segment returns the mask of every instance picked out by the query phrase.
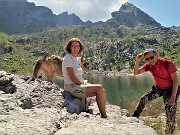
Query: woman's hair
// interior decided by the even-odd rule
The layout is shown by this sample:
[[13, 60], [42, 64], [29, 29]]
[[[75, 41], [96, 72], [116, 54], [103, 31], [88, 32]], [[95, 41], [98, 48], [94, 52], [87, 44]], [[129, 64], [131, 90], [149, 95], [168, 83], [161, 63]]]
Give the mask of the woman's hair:
[[69, 53], [71, 53], [71, 47], [72, 43], [76, 41], [77, 42], [79, 42], [80, 47], [79, 54], [83, 51], [84, 47], [79, 38], [71, 38], [68, 42], [68, 43], [69, 44], [65, 45], [64, 50], [68, 52]]

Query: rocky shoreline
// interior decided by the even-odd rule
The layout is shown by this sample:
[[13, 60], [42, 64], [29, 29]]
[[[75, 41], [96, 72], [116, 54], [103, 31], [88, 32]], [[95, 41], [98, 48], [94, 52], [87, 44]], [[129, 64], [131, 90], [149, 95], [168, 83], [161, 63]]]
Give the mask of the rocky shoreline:
[[130, 117], [128, 111], [117, 106], [108, 104], [106, 110], [109, 117], [105, 119], [100, 118], [99, 112], [96, 103], [94, 99], [87, 99], [92, 102], [88, 106], [91, 111], [85, 112], [81, 112], [84, 108], [81, 106], [82, 102], [81, 100], [70, 96], [66, 93], [66, 95], [63, 91], [63, 89], [52, 83], [46, 81], [38, 80], [40, 79], [35, 80], [30, 76], [22, 76], [10, 74], [0, 70], [0, 134], [5, 135], [15, 135], [13, 134], [22, 135], [36, 135], [34, 134], [43, 135], [78, 134], [109, 134], [132, 135], [154, 135], [158, 134], [152, 128], [145, 125], [144, 122], [136, 118]]

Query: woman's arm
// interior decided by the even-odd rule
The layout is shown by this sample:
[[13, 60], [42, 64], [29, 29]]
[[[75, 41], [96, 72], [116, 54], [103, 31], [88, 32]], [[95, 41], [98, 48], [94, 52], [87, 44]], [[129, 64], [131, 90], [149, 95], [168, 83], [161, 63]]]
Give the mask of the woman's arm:
[[71, 67], [67, 67], [66, 69], [69, 76], [69, 77], [73, 83], [78, 85], [83, 84], [75, 77], [73, 68]]

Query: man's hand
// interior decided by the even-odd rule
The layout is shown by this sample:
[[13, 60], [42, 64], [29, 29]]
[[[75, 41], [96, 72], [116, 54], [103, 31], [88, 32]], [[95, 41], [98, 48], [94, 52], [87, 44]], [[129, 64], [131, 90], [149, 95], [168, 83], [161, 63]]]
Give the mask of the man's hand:
[[137, 55], [136, 58], [135, 64], [134, 67], [134, 75], [137, 75], [142, 73], [146, 71], [145, 70], [141, 68], [139, 68], [139, 64], [141, 61], [143, 57], [143, 53], [141, 53]]
[[171, 96], [165, 104], [166, 104], [171, 106], [176, 105], [175, 99], [177, 98], [175, 96]]
[[137, 55], [136, 58], [136, 62], [139, 63], [141, 62], [139, 61], [141, 61], [143, 57], [143, 53], [141, 53]]

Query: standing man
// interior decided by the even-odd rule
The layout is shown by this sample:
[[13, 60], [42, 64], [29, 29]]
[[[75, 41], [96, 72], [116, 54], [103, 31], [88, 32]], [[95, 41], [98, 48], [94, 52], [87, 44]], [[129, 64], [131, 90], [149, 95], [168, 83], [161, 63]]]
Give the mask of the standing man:
[[[154, 84], [150, 90], [150, 91], [144, 94], [141, 98], [133, 114], [132, 113], [132, 117], [139, 117], [144, 107], [148, 102], [157, 98], [158, 97], [163, 96], [164, 104], [165, 104], [166, 120], [166, 126], [165, 133], [173, 133], [175, 129], [175, 118], [177, 106], [177, 100], [180, 93], [180, 87], [178, 83], [177, 69], [176, 68], [172, 61], [164, 58], [158, 58], [158, 55], [154, 49], [146, 49], [144, 52], [137, 55], [135, 64], [134, 69], [134, 75], [137, 75], [143, 73], [147, 71], [150, 71], [154, 79]], [[144, 58], [146, 62], [142, 67], [139, 67], [139, 65], [143, 57], [145, 57]]]

